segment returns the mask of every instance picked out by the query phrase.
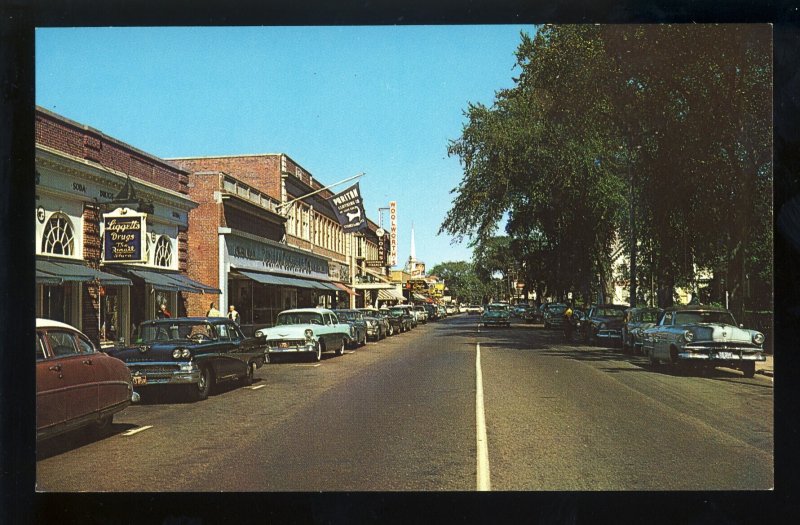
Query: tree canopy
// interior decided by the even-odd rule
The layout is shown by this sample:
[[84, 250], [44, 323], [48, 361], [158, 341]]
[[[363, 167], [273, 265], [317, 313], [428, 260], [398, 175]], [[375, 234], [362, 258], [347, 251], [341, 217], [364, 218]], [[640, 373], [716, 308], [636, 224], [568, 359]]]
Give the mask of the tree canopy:
[[464, 173], [440, 232], [473, 239], [478, 263], [505, 215], [510, 256], [530, 287], [555, 295], [571, 289], [588, 298], [601, 283], [608, 283], [612, 264], [622, 250], [636, 249], [640, 289], [668, 290], [660, 295], [661, 303], [670, 302], [675, 285], [695, 285], [698, 267], [713, 271], [716, 299], [726, 291], [741, 306], [749, 290], [751, 303], [771, 303], [771, 111], [771, 28], [766, 25], [657, 25], [651, 26], [549, 25], [540, 27], [533, 37], [523, 32], [515, 60], [520, 71], [513, 88], [497, 92], [493, 105], [468, 104], [461, 136], [449, 143], [448, 154], [459, 157]]

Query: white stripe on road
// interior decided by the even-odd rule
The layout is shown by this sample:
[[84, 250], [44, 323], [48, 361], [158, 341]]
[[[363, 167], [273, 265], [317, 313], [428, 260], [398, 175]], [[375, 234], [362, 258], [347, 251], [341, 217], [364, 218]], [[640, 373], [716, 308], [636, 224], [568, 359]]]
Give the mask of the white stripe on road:
[[267, 385], [259, 385], [249, 388], [252, 390], [257, 390], [261, 388], [263, 388]]
[[152, 424], [147, 426], [141, 427], [129, 430], [121, 434], [123, 436], [131, 436], [138, 433], [148, 429], [152, 428]]
[[482, 378], [482, 373], [480, 359], [480, 344], [477, 342], [476, 357], [476, 405], [477, 447], [477, 491], [491, 491], [488, 452], [488, 444], [486, 430]]

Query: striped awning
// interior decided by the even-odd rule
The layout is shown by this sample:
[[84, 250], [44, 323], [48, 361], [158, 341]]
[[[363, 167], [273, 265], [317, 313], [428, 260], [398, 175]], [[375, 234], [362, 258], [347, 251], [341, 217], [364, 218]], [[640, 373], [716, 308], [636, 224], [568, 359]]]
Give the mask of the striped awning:
[[378, 295], [377, 299], [384, 301], [398, 301], [402, 302], [407, 301], [404, 296], [393, 289], [382, 289], [378, 291]]

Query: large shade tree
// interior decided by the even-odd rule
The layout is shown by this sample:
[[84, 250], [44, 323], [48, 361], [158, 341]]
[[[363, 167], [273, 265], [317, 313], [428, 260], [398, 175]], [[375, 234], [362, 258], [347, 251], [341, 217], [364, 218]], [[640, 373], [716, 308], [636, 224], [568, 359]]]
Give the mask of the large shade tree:
[[465, 174], [440, 231], [474, 238], [477, 251], [496, 233], [499, 221], [507, 214], [506, 231], [528, 274], [538, 267], [539, 274], [527, 278], [552, 291], [574, 289], [587, 298], [608, 282], [614, 256], [621, 248], [629, 254], [630, 270], [651, 289], [662, 289], [661, 304], [670, 302], [675, 285], [693, 285], [698, 267], [712, 269], [718, 284], [717, 296], [727, 290], [735, 304], [742, 305], [750, 280], [761, 283], [759, 300], [769, 302], [771, 274], [771, 183], [770, 114], [771, 48], [769, 27], [745, 25], [705, 26], [544, 26], [532, 37], [523, 33], [516, 55], [520, 73], [513, 88], [499, 91], [492, 106], [469, 104], [461, 137], [449, 143], [449, 153], [460, 158]]

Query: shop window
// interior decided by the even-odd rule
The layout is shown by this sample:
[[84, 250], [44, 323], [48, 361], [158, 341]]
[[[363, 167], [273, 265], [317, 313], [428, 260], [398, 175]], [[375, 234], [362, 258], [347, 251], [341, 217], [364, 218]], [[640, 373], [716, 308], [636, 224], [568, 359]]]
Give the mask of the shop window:
[[62, 213], [55, 213], [49, 220], [44, 229], [42, 240], [42, 252], [50, 254], [72, 256], [75, 250], [75, 239], [74, 230], [70, 218]]
[[168, 236], [163, 235], [158, 238], [155, 247], [153, 263], [157, 266], [166, 267], [172, 267], [172, 245]]

